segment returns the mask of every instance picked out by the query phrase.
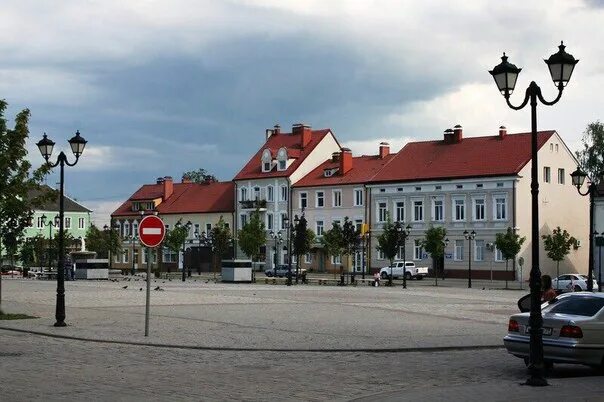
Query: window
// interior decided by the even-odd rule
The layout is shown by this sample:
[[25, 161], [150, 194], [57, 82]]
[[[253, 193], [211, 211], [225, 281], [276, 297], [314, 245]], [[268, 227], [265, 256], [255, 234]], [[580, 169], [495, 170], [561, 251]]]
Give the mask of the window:
[[481, 221], [485, 219], [485, 202], [484, 198], [478, 198], [473, 200], [474, 204], [474, 220], [479, 221]]
[[505, 196], [495, 196], [494, 202], [495, 206], [495, 220], [506, 220], [507, 218], [507, 200]]
[[256, 186], [255, 188], [254, 186], [254, 200], [259, 200], [260, 198], [260, 187]]
[[272, 213], [267, 213], [267, 230], [273, 230], [274, 226], [274, 222], [273, 221], [274, 217]]
[[553, 143], [548, 144], [550, 145], [550, 152], [553, 152], [554, 148], [554, 147]]
[[133, 248], [133, 262], [134, 264], [138, 264], [139, 260], [139, 250], [135, 248], [134, 250]]
[[321, 220], [317, 220], [316, 223], [316, 235], [318, 236], [322, 236], [324, 233], [324, 222]]
[[286, 218], [287, 218], [287, 214], [285, 213], [281, 213], [281, 229], [287, 229], [288, 222]]
[[355, 230], [360, 233], [362, 229], [363, 220], [361, 219], [355, 219], [354, 224], [355, 222]]
[[414, 243], [414, 257], [413, 255], [414, 260], [421, 260], [423, 256], [423, 249], [421, 245], [421, 241], [419, 240], [415, 240]]
[[443, 211], [444, 211], [443, 200], [441, 199], [433, 199], [433, 220], [436, 221], [442, 221], [444, 220], [444, 216]]
[[163, 262], [178, 262], [178, 255], [180, 255], [176, 252], [174, 252], [167, 248], [164, 248], [163, 251]]
[[287, 201], [288, 197], [288, 190], [287, 186], [283, 185], [280, 189], [280, 201]]
[[545, 166], [543, 170], [543, 181], [546, 183], [550, 183], [551, 181], [551, 171], [550, 167]]
[[496, 185], [496, 187], [504, 187], [504, 183], [500, 182], [499, 181]]
[[559, 168], [558, 171], [558, 184], [565, 184], [565, 169], [561, 168]]
[[268, 162], [264, 162], [263, 165], [263, 169], [266, 173], [267, 172], [271, 170], [271, 163], [269, 160]]
[[275, 201], [274, 200], [274, 187], [269, 185], [268, 187], [267, 185], [267, 200], [271, 202]]
[[497, 247], [495, 250], [495, 260], [496, 262], [500, 262], [504, 261], [503, 255], [501, 251]]
[[39, 217], [37, 217], [37, 224], [36, 226], [38, 229], [42, 229], [44, 226], [44, 221], [41, 216]]
[[361, 189], [355, 189], [354, 192], [354, 206], [360, 206], [364, 205], [363, 196], [363, 190]]
[[334, 265], [341, 265], [341, 256], [339, 255], [335, 256], [332, 256], [331, 259], [331, 263]]
[[387, 208], [387, 203], [385, 202], [379, 202], [378, 205], [378, 222], [386, 222], [387, 220], [388, 213]]
[[442, 190], [442, 186], [441, 185], [437, 185], [436, 187], [435, 185], [435, 190]]
[[287, 169], [287, 159], [288, 158], [287, 154], [287, 150], [284, 148], [280, 148], [277, 154], [278, 164], [278, 170], [282, 171]]
[[194, 224], [194, 233], [196, 233], [200, 235], [201, 235], [199, 228], [200, 230], [200, 224]]
[[484, 240], [475, 240], [474, 243], [474, 260], [477, 261], [482, 261], [484, 260], [484, 256], [485, 242]]
[[456, 221], [461, 221], [465, 220], [465, 199], [459, 198], [458, 199], [454, 199], [453, 207], [454, 209], [453, 214], [455, 222]]
[[322, 191], [317, 191], [316, 194], [316, 207], [319, 208], [320, 208], [324, 207], [324, 192]]
[[243, 228], [247, 223], [247, 214], [241, 214], [240, 217], [241, 224], [241, 228]]
[[242, 187], [240, 190], [240, 200], [242, 201], [246, 201], [248, 198], [247, 194], [247, 189], [246, 187]]
[[209, 235], [212, 229], [212, 224], [208, 223], [207, 225], [206, 223], [206, 233]]
[[454, 256], [454, 260], [461, 261], [463, 260], [464, 246], [464, 240], [455, 240]]
[[333, 193], [333, 207], [341, 207], [342, 205], [342, 194], [341, 190], [334, 190]]
[[457, 187], [455, 188], [459, 189], [463, 189], [463, 185], [459, 184], [455, 186]]
[[64, 224], [64, 228], [66, 229], [70, 229], [71, 227], [71, 217], [65, 217]]
[[312, 254], [310, 253], [306, 253], [305, 255], [304, 262], [308, 264], [312, 263]]
[[132, 231], [133, 235], [138, 236], [138, 222], [133, 222], [132, 225]]
[[403, 222], [405, 221], [405, 205], [404, 201], [399, 201], [395, 203], [396, 213], [396, 221]]
[[419, 187], [415, 187], [415, 191], [421, 191], [421, 187], [417, 186]]
[[483, 184], [482, 183], [478, 183], [477, 185], [476, 183], [476, 188], [483, 188]]
[[417, 222], [422, 221], [423, 221], [423, 201], [419, 200], [415, 200], [417, 201], [413, 201], [413, 220]]
[[279, 160], [278, 170], [286, 170], [286, 165], [287, 161], [285, 160]]
[[78, 229], [84, 229], [85, 227], [85, 219], [83, 218], [79, 218], [78, 221]]
[[299, 205], [300, 209], [303, 209], [307, 208], [308, 204], [308, 196], [306, 192], [301, 192], [299, 195]]
[[382, 250], [378, 250], [378, 260], [382, 260], [386, 259], [384, 252]]
[[559, 148], [559, 144], [555, 144], [555, 152], [558, 152]]
[[129, 254], [127, 250], [124, 250], [122, 254], [122, 262], [124, 263], [128, 263], [129, 261]]

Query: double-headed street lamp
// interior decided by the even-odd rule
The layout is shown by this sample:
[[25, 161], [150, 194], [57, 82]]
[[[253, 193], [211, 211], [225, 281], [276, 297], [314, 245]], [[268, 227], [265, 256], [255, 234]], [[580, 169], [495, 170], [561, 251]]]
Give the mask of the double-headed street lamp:
[[499, 90], [505, 98], [508, 106], [516, 111], [525, 107], [530, 101], [531, 113], [531, 181], [532, 209], [531, 253], [532, 265], [530, 275], [531, 304], [529, 324], [530, 328], [530, 345], [529, 369], [531, 376], [527, 381], [527, 385], [540, 386], [548, 385], [543, 375], [543, 360], [542, 325], [543, 321], [540, 308], [541, 288], [541, 272], [539, 268], [539, 202], [537, 118], [536, 108], [539, 100], [542, 104], [550, 106], [556, 103], [560, 100], [563, 91], [570, 79], [575, 66], [579, 61], [565, 51], [565, 46], [561, 44], [558, 52], [550, 56], [545, 62], [548, 66], [553, 81], [558, 90], [558, 96], [552, 101], [545, 101], [540, 88], [533, 80], [526, 91], [524, 101], [518, 106], [512, 105], [509, 99], [514, 89], [520, 69], [507, 61], [507, 57], [504, 52], [501, 64], [496, 66], [489, 72], [493, 77]]
[[587, 291], [593, 291], [593, 281], [594, 261], [593, 257], [594, 235], [598, 233], [594, 231], [594, 196], [597, 191], [597, 185], [592, 181], [587, 185], [587, 190], [584, 194], [581, 189], [586, 178], [587, 178], [587, 174], [578, 167], [575, 171], [571, 173], [572, 184], [576, 187], [578, 192], [581, 196], [585, 196], [589, 195], [589, 250], [588, 273]]
[[469, 232], [466, 229], [463, 233], [463, 234], [466, 240], [468, 240], [469, 253], [468, 262], [468, 288], [472, 288], [472, 273], [471, 269], [472, 251], [472, 241], [475, 239], [476, 233], [475, 231]]
[[275, 243], [274, 250], [273, 264], [274, 274], [275, 278], [277, 276], [276, 269], [277, 271], [278, 259], [278, 250], [279, 246], [283, 241], [281, 231], [273, 232], [275, 231], [270, 231], [269, 236], [273, 239]]
[[178, 228], [184, 227], [186, 230], [186, 235], [183, 240], [182, 257], [182, 281], [185, 282], [186, 280], [185, 257], [186, 249], [186, 241], [189, 234], [190, 228], [192, 227], [192, 223], [191, 221], [187, 221], [187, 223], [183, 225], [180, 221], [176, 223], [175, 227]]
[[[407, 287], [406, 262], [406, 241], [410, 234], [411, 228], [410, 224], [404, 227], [404, 223], [398, 221], [395, 223], [395, 227], [398, 234], [397, 241], [397, 249], [402, 245], [403, 266], [403, 288], [406, 289]], [[392, 280], [392, 272], [391, 270], [390, 281]]]
[[64, 267], [65, 263], [64, 248], [64, 165], [71, 166], [76, 165], [85, 148], [87, 142], [80, 134], [77, 130], [76, 135], [69, 140], [67, 140], [76, 159], [73, 163], [69, 162], [65, 153], [61, 151], [55, 163], [49, 162], [55, 144], [52, 140], [48, 139], [46, 134], [43, 135], [43, 139], [38, 142], [37, 146], [46, 162], [51, 168], [60, 166], [59, 223], [59, 252], [57, 276], [57, 296], [55, 317], [56, 317], [55, 327], [62, 327], [66, 326], [65, 319], [65, 306]]
[[41, 218], [43, 227], [44, 226], [48, 226], [49, 228], [48, 249], [47, 253], [48, 262], [47, 260], [49, 272], [51, 269], [51, 254], [52, 228], [54, 227], [58, 227], [59, 225], [59, 219], [60, 219], [59, 215], [54, 216], [54, 220], [49, 220], [47, 223], [47, 217], [43, 214]]

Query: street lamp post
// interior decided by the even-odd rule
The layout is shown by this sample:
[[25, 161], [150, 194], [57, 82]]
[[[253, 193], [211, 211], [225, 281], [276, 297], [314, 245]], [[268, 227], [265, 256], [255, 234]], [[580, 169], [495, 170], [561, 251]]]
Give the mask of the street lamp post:
[[104, 225], [103, 230], [108, 231], [109, 237], [108, 253], [109, 269], [113, 269], [113, 258], [111, 250], [114, 244], [113, 239], [113, 229], [119, 229], [120, 225], [116, 223], [114, 226]]
[[469, 233], [466, 229], [463, 233], [466, 240], [468, 240], [469, 247], [468, 268], [468, 288], [472, 288], [472, 280], [471, 282], [472, 276], [471, 266], [472, 254], [472, 240], [474, 240], [477, 232], [473, 231]]
[[65, 278], [64, 273], [65, 258], [64, 253], [64, 165], [71, 166], [76, 165], [85, 148], [87, 142], [80, 134], [77, 130], [76, 135], [69, 140], [70, 147], [75, 157], [73, 164], [69, 162], [65, 153], [61, 151], [55, 163], [49, 162], [55, 144], [52, 140], [48, 139], [46, 134], [43, 135], [43, 139], [36, 144], [47, 164], [52, 168], [59, 166], [60, 170], [59, 219], [59, 251], [57, 275], [57, 295], [55, 319], [56, 317], [55, 327], [62, 327], [66, 326], [65, 319], [65, 289], [64, 282]]
[[275, 244], [274, 249], [273, 264], [274, 276], [276, 277], [277, 276], [276, 269], [277, 271], [278, 259], [278, 247], [282, 242], [283, 241], [281, 231], [276, 231], [278, 232], [270, 231], [269, 236], [274, 240]]
[[191, 221], [188, 221], [186, 224], [182, 225], [180, 221], [176, 223], [175, 227], [179, 228], [183, 226], [186, 230], [187, 236], [183, 239], [182, 256], [182, 281], [185, 282], [186, 280], [185, 258], [186, 248], [186, 242], [190, 229], [192, 225]]
[[545, 105], [553, 105], [559, 101], [563, 91], [570, 79], [574, 68], [578, 61], [571, 55], [565, 52], [565, 46], [561, 44], [558, 52], [550, 56], [545, 62], [548, 66], [553, 81], [558, 90], [558, 96], [552, 101], [547, 101], [543, 98], [540, 87], [532, 80], [526, 92], [524, 101], [518, 106], [512, 105], [509, 99], [514, 89], [518, 75], [521, 70], [507, 61], [507, 56], [503, 53], [502, 62], [489, 72], [493, 77], [499, 90], [505, 98], [507, 105], [514, 110], [519, 110], [525, 107], [530, 101], [531, 113], [531, 176], [532, 216], [531, 246], [532, 264], [530, 275], [531, 305], [529, 324], [530, 328], [530, 349], [529, 365], [530, 377], [526, 383], [533, 386], [547, 386], [543, 373], [543, 358], [542, 325], [543, 321], [540, 307], [541, 287], [541, 272], [539, 268], [539, 206], [538, 159], [537, 116], [536, 110], [538, 100]]
[[291, 247], [291, 233], [293, 230], [292, 224], [290, 224], [288, 216], [284, 216], [283, 219], [283, 224], [286, 226], [287, 230], [287, 239], [288, 265], [287, 283], [286, 281], [287, 286], [291, 286], [292, 282], [291, 275], [291, 254], [292, 256]]
[[398, 233], [398, 245], [402, 244], [403, 268], [403, 289], [407, 289], [406, 260], [406, 241], [410, 234], [411, 227], [412, 226], [408, 225], [404, 228], [402, 222], [397, 221], [395, 225]]
[[594, 232], [595, 237], [598, 248], [598, 256], [599, 260], [598, 271], [598, 292], [602, 292], [602, 279], [601, 275], [602, 267], [601, 250], [604, 240], [604, 232], [600, 233]]
[[597, 185], [592, 181], [588, 184], [587, 191], [584, 193], [580, 190], [587, 176], [587, 174], [578, 167], [572, 174], [571, 172], [572, 183], [577, 189], [578, 192], [581, 196], [585, 196], [589, 195], [589, 250], [588, 273], [587, 291], [593, 291], [593, 281], [594, 261], [593, 256], [594, 236], [597, 232], [594, 233], [594, 196], [597, 190]]
[[136, 273], [135, 262], [135, 244], [137, 240], [138, 242], [138, 237], [136, 233], [133, 233], [133, 234], [129, 236], [129, 238], [131, 245], [132, 255], [132, 259], [131, 274], [133, 277]]
[[48, 269], [50, 272], [51, 268], [51, 250], [52, 232], [52, 228], [54, 227], [58, 227], [59, 225], [59, 215], [56, 215], [54, 219], [47, 222], [47, 217], [44, 215], [41, 216], [43, 226], [48, 226], [49, 230], [48, 247], [47, 255], [48, 261], [47, 260], [48, 265]]
[[443, 263], [442, 268], [442, 280], [446, 279], [445, 278], [445, 269], [444, 265], [446, 258], [446, 248], [448, 247], [449, 243], [450, 242], [448, 238], [445, 238], [444, 243], [443, 259], [442, 262]]

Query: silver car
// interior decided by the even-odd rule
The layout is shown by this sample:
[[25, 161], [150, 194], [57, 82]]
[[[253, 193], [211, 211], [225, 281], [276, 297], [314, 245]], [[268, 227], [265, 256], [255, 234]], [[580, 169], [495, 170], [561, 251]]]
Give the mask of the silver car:
[[[549, 302], [542, 305], [543, 323], [543, 338], [544, 360], [546, 367], [556, 363], [573, 363], [604, 367], [604, 293], [578, 292], [573, 292], [560, 295]], [[524, 359], [527, 364], [529, 356], [529, 312], [516, 314], [510, 317], [508, 328], [508, 335], [504, 337], [504, 344], [508, 352], [513, 355]]]
[[[583, 291], [587, 290], [588, 278], [586, 275], [576, 274], [564, 274], [552, 279], [552, 289], [558, 289], [564, 291]], [[593, 289], [597, 289], [598, 285], [595, 279], [591, 279], [593, 280]]]

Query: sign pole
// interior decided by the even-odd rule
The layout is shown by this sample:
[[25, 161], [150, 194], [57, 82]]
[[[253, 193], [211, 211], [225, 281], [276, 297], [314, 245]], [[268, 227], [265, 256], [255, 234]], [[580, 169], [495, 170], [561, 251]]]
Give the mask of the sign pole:
[[150, 247], [146, 247], [147, 255], [147, 262], [146, 295], [145, 323], [145, 336], [149, 336], [149, 327], [150, 305], [150, 286], [151, 262], [152, 252]]

